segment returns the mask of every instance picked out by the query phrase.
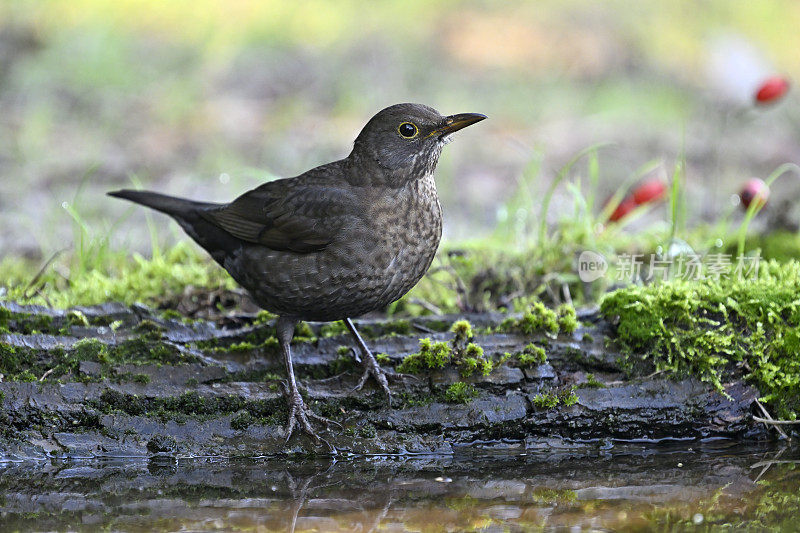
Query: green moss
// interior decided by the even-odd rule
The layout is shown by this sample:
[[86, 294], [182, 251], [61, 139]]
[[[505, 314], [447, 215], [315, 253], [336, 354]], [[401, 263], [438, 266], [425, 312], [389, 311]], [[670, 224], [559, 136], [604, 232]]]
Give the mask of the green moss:
[[380, 364], [386, 364], [390, 363], [391, 360], [389, 355], [385, 353], [378, 353], [376, 354], [375, 355], [376, 361]]
[[0, 307], [0, 327], [2, 327], [2, 332], [12, 332], [27, 335], [39, 333], [56, 335], [60, 333], [59, 327], [56, 326], [53, 317], [42, 314], [14, 313], [3, 307]]
[[164, 327], [156, 323], [152, 320], [148, 319], [144, 319], [137, 324], [134, 328], [134, 331], [141, 333], [150, 333], [154, 336], [159, 335], [165, 331]]
[[579, 387], [584, 388], [604, 388], [607, 386], [601, 382], [596, 378], [594, 374], [590, 373], [586, 373], [586, 382]]
[[161, 312], [161, 317], [166, 320], [177, 320], [181, 321], [184, 317], [181, 313], [173, 309], [166, 309]]
[[347, 333], [348, 331], [343, 321], [337, 321], [323, 324], [320, 329], [320, 337], [327, 337], [343, 335]]
[[340, 345], [337, 349], [336, 353], [340, 356], [346, 356], [351, 352], [351, 348], [347, 346], [343, 345]]
[[477, 370], [478, 366], [478, 360], [473, 357], [467, 357], [461, 361], [460, 370], [461, 376], [466, 378], [470, 376]]
[[430, 338], [420, 339], [420, 351], [406, 356], [397, 368], [400, 373], [420, 373], [426, 370], [437, 369], [443, 368], [450, 360], [452, 356], [452, 350], [450, 345], [445, 342], [432, 342]]
[[517, 358], [521, 366], [533, 366], [546, 363], [547, 359], [545, 348], [536, 345], [533, 343], [529, 343], [523, 350], [523, 351], [517, 354]]
[[559, 399], [564, 405], [568, 407], [576, 404], [579, 400], [579, 398], [575, 392], [573, 387], [571, 387], [559, 395]]
[[89, 327], [90, 325], [89, 321], [86, 317], [81, 311], [75, 310], [70, 310], [67, 314], [67, 324], [71, 326]]
[[297, 323], [295, 327], [294, 334], [294, 340], [298, 340], [300, 342], [313, 339], [316, 337], [311, 327], [307, 322], [302, 321]]
[[567, 489], [557, 490], [559, 489], [541, 488], [536, 488], [531, 492], [531, 496], [534, 501], [546, 503], [565, 502], [573, 502], [577, 501], [577, 493], [573, 490]]
[[253, 321], [253, 325], [262, 325], [267, 324], [274, 320], [278, 316], [265, 310], [260, 310], [256, 315]]
[[543, 333], [552, 337], [562, 333], [572, 334], [577, 328], [578, 324], [575, 310], [571, 305], [563, 304], [555, 311], [546, 307], [541, 301], [535, 301], [523, 313], [522, 317], [518, 318], [508, 317], [498, 327], [499, 331], [522, 333], [528, 335]]
[[627, 354], [625, 361], [634, 368], [637, 362], [649, 363], [657, 369], [679, 375], [693, 375], [723, 391], [722, 380], [727, 372], [743, 375], [759, 388], [763, 399], [779, 418], [796, 419], [800, 410], [800, 315], [800, 263], [794, 261], [784, 264], [762, 262], [756, 279], [740, 279], [736, 277], [690, 281], [676, 280], [648, 286], [633, 286], [610, 293], [601, 301], [601, 312], [607, 318], [618, 321], [617, 339]]
[[455, 334], [455, 338], [461, 340], [465, 341], [473, 338], [473, 332], [471, 324], [466, 320], [458, 320], [451, 325], [450, 331]]
[[242, 411], [236, 415], [231, 419], [230, 424], [231, 429], [237, 430], [241, 431], [246, 429], [257, 420], [247, 411]]
[[15, 375], [10, 378], [15, 381], [28, 382], [35, 382], [39, 380], [30, 370], [25, 370]]
[[80, 361], [94, 361], [106, 363], [109, 363], [108, 349], [106, 345], [100, 341], [94, 338], [85, 338], [78, 341], [73, 345], [72, 350], [74, 358]]
[[[238, 414], [232, 421], [239, 417], [238, 426], [244, 428], [244, 421], [256, 422], [264, 424], [279, 423], [287, 417], [285, 401], [281, 398], [273, 400], [258, 400], [250, 401], [238, 396], [218, 396], [204, 397], [193, 391], [171, 397], [147, 398], [107, 389], [101, 395], [99, 399], [87, 402], [94, 408], [103, 413], [122, 412], [129, 415], [154, 417], [163, 420], [175, 420], [181, 423], [189, 419], [205, 420], [210, 418], [245, 411], [247, 415]], [[244, 418], [248, 415], [252, 418]]]
[[0, 373], [7, 376], [15, 374], [23, 370], [25, 366], [28, 366], [34, 362], [29, 350], [23, 350], [9, 344], [0, 342]]
[[561, 332], [569, 334], [573, 333], [577, 328], [579, 324], [576, 312], [573, 306], [568, 304], [563, 304], [558, 307], [557, 312], [558, 317], [557, 321]]
[[465, 404], [467, 403], [477, 396], [477, 392], [473, 386], [464, 382], [458, 382], [451, 384], [446, 390], [444, 396], [446, 401], [450, 403], [460, 403]]
[[491, 360], [485, 359], [480, 359], [478, 364], [478, 368], [481, 374], [485, 377], [491, 373], [494, 368], [494, 364]]
[[552, 391], [548, 391], [543, 393], [539, 393], [534, 396], [532, 401], [535, 407], [542, 409], [549, 409], [553, 408], [557, 406], [559, 402], [558, 396]]

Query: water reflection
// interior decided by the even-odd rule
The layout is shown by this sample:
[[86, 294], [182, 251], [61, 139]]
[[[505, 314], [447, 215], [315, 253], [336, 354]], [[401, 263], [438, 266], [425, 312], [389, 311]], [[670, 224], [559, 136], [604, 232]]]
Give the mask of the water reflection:
[[42, 465], [0, 464], [0, 530], [93, 530], [104, 528], [134, 531], [165, 530], [346, 531], [520, 531], [568, 528], [629, 530], [702, 528], [724, 524], [782, 528], [800, 512], [800, 471], [797, 467], [800, 449], [790, 448], [697, 445], [691, 448], [614, 448], [613, 452], [518, 455], [460, 455], [444, 457], [364, 458], [291, 462], [286, 459], [243, 460], [139, 461], [70, 462]]

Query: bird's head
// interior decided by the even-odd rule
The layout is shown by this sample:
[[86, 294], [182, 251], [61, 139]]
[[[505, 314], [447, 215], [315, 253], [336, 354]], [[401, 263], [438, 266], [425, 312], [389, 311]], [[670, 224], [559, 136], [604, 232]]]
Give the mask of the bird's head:
[[421, 104], [404, 103], [391, 106], [380, 111], [366, 124], [356, 139], [353, 154], [360, 160], [375, 164], [393, 181], [415, 179], [434, 172], [442, 147], [447, 143], [454, 132], [487, 118], [484, 114], [468, 113], [446, 116], [442, 115], [432, 108]]

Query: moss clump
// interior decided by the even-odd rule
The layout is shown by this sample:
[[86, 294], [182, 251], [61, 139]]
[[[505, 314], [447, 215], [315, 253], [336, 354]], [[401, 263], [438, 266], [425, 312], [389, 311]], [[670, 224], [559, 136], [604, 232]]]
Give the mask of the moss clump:
[[571, 305], [563, 304], [556, 310], [549, 309], [542, 302], [538, 301], [529, 306], [520, 319], [509, 317], [500, 324], [498, 330], [508, 332], [517, 332], [529, 335], [541, 333], [554, 337], [561, 333], [571, 334], [577, 329], [578, 323], [575, 309]]
[[517, 354], [517, 358], [521, 366], [533, 366], [546, 363], [547, 359], [545, 348], [536, 345], [533, 343], [529, 343], [523, 350], [523, 351]]
[[55, 325], [53, 317], [47, 315], [41, 314], [15, 313], [4, 307], [0, 306], [0, 333], [8, 333], [12, 332], [27, 335], [39, 333], [56, 335], [60, 333], [59, 328]]
[[468, 321], [462, 320], [454, 323], [450, 330], [455, 334], [450, 344], [442, 341], [434, 343], [428, 338], [420, 339], [420, 352], [406, 356], [397, 368], [399, 372], [418, 373], [428, 370], [444, 368], [449, 362], [458, 366], [462, 377], [468, 377], [478, 371], [484, 376], [488, 376], [495, 367], [494, 362], [489, 358], [485, 356], [483, 348], [472, 342], [472, 328]]
[[485, 357], [483, 348], [473, 343], [469, 343], [463, 351], [463, 356], [460, 357], [458, 363], [462, 377], [469, 377], [476, 371], [480, 372], [482, 376], [488, 376], [494, 368], [493, 361]]
[[544, 393], [539, 393], [534, 396], [532, 401], [535, 407], [542, 409], [549, 409], [553, 408], [557, 406], [559, 402], [557, 395], [551, 391], [548, 391]]
[[460, 370], [462, 377], [468, 377], [472, 375], [477, 371], [484, 376], [488, 376], [495, 367], [494, 362], [489, 358], [485, 356], [483, 348], [473, 342], [474, 337], [473, 328], [469, 322], [465, 320], [458, 320], [451, 325], [450, 330], [454, 335], [451, 341], [453, 360]]
[[567, 407], [571, 406], [575, 404], [579, 401], [579, 398], [571, 386], [566, 392], [559, 397], [560, 401]]
[[568, 407], [575, 404], [580, 400], [575, 391], [573, 386], [559, 391], [553, 390], [546, 391], [535, 395], [532, 400], [535, 407], [542, 409], [551, 409], [557, 407], [560, 403]]
[[590, 373], [586, 373], [586, 382], [580, 385], [581, 388], [606, 388], [606, 385], [601, 382], [596, 378], [594, 374]]
[[347, 346], [342, 345], [338, 346], [338, 347], [336, 352], [338, 356], [345, 356], [349, 354], [351, 350], [351, 348]]
[[732, 276], [727, 278], [692, 281], [675, 280], [648, 286], [633, 286], [615, 291], [606, 296], [601, 303], [601, 312], [607, 319], [618, 320], [617, 338], [627, 353], [627, 361], [632, 364], [638, 360], [649, 362], [658, 370], [667, 371], [680, 375], [693, 375], [723, 391], [722, 380], [725, 372], [743, 375], [759, 388], [763, 399], [780, 418], [795, 420], [800, 412], [800, 316], [800, 263], [794, 261], [784, 264], [771, 261], [761, 263], [757, 276], [749, 279]]
[[304, 342], [313, 341], [316, 337], [311, 327], [307, 322], [302, 321], [297, 323], [295, 327], [294, 333], [293, 342]]
[[558, 324], [561, 332], [568, 334], [572, 334], [577, 328], [579, 324], [577, 318], [577, 314], [573, 306], [568, 304], [562, 304], [557, 308]]
[[450, 331], [455, 334], [455, 339], [467, 340], [473, 338], [473, 333], [471, 324], [466, 320], [458, 320], [451, 325]]
[[35, 359], [31, 351], [0, 342], [0, 373], [8, 376], [19, 373], [34, 363]]
[[150, 333], [154, 336], [162, 334], [166, 329], [152, 320], [148, 319], [144, 319], [135, 326], [134, 331], [145, 334]]
[[267, 324], [273, 320], [278, 316], [265, 310], [260, 310], [256, 315], [253, 321], [253, 325], [262, 325]]
[[94, 361], [104, 363], [110, 363], [107, 346], [97, 339], [91, 338], [85, 338], [78, 341], [73, 345], [72, 350], [74, 359], [81, 361]]
[[29, 370], [25, 370], [12, 377], [13, 381], [28, 382], [34, 382], [38, 381], [37, 377]]
[[241, 431], [246, 429], [256, 421], [254, 417], [247, 411], [242, 411], [234, 416], [230, 421], [230, 425], [231, 429], [237, 430]]
[[420, 373], [426, 370], [443, 368], [451, 360], [452, 354], [451, 346], [446, 342], [432, 342], [430, 338], [424, 338], [420, 340], [420, 351], [406, 356], [397, 368], [398, 371], [404, 373]]
[[90, 323], [85, 314], [80, 311], [76, 310], [69, 310], [66, 317], [68, 325], [72, 326], [89, 327]]
[[161, 317], [165, 320], [176, 320], [180, 321], [184, 318], [182, 314], [176, 310], [172, 309], [166, 309], [161, 312]]
[[446, 401], [450, 403], [457, 403], [466, 404], [479, 394], [472, 385], [461, 381], [451, 384], [446, 390], [444, 396]]
[[322, 325], [320, 329], [320, 337], [327, 337], [343, 335], [347, 333], [348, 331], [343, 321], [335, 321]]

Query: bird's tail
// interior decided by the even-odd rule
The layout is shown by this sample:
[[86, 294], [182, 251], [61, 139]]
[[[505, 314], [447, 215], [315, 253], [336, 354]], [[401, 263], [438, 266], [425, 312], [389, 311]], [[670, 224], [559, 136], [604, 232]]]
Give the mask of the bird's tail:
[[212, 208], [217, 206], [217, 204], [195, 201], [166, 195], [149, 191], [133, 190], [119, 190], [107, 193], [110, 196], [125, 199], [151, 208], [179, 219], [191, 214], [196, 213], [198, 209]]
[[111, 196], [128, 200], [151, 208], [166, 214], [176, 220], [189, 236], [204, 248], [219, 263], [224, 266], [225, 258], [234, 250], [241, 247], [242, 242], [221, 228], [208, 221], [204, 216], [204, 211], [216, 208], [224, 204], [201, 202], [170, 196], [148, 191], [126, 190], [120, 190], [107, 193]]

